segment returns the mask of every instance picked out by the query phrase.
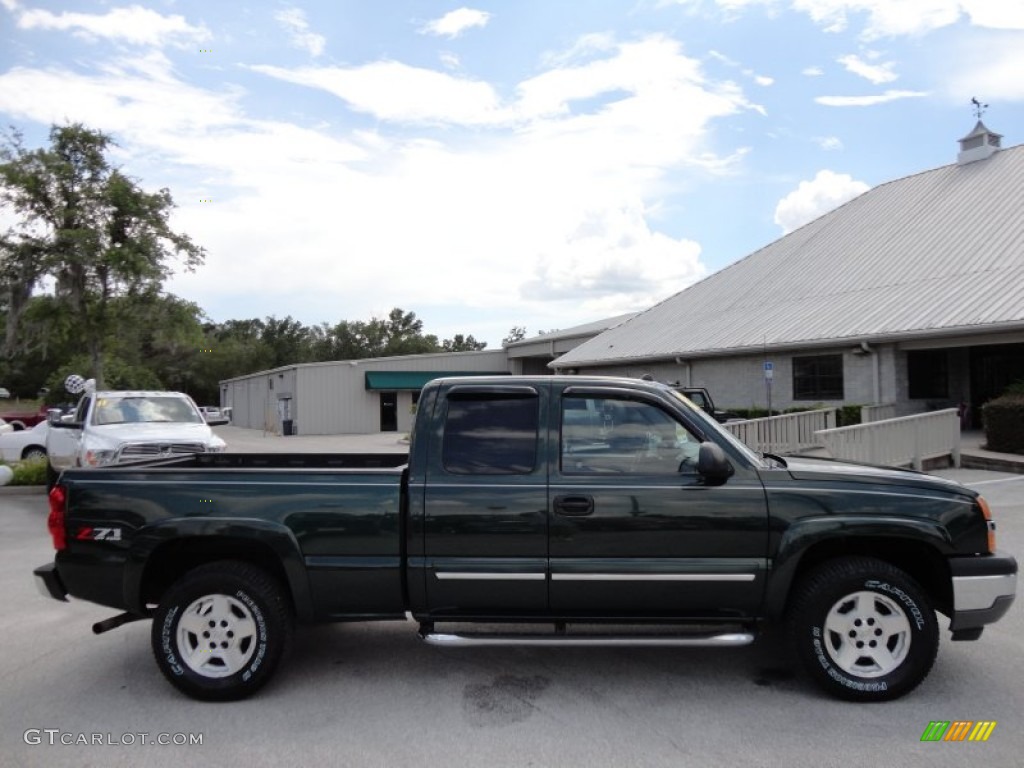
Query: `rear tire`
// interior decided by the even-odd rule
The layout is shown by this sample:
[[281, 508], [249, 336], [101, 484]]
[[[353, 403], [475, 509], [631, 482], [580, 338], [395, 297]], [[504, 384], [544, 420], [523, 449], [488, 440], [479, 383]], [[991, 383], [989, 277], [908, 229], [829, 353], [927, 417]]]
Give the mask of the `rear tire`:
[[850, 557], [824, 563], [809, 573], [796, 588], [788, 618], [791, 643], [806, 670], [819, 686], [835, 697], [855, 701], [886, 701], [902, 697], [922, 682], [935, 662], [938, 646], [938, 628], [935, 613], [926, 594], [907, 573], [883, 561], [866, 557]]
[[199, 567], [187, 573], [167, 591], [154, 615], [151, 638], [154, 655], [161, 672], [178, 689], [192, 698], [208, 701], [229, 701], [249, 697], [268, 682], [290, 644], [292, 627], [291, 612], [282, 587], [263, 569], [240, 561], [221, 561]]

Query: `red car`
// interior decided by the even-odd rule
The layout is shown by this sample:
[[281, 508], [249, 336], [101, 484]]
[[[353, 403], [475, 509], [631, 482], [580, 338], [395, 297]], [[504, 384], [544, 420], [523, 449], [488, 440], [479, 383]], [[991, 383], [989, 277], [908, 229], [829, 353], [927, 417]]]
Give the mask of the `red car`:
[[38, 411], [15, 410], [0, 410], [0, 418], [13, 426], [15, 431], [19, 431], [33, 427], [39, 423], [47, 420], [48, 414], [48, 410], [53, 406], [49, 406], [42, 404]]

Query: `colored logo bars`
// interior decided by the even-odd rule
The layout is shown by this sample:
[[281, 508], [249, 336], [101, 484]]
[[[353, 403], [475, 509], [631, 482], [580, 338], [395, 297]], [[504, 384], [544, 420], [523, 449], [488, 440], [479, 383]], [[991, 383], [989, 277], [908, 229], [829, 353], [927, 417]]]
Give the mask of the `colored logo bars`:
[[997, 721], [931, 721], [922, 734], [921, 741], [987, 741], [997, 725]]

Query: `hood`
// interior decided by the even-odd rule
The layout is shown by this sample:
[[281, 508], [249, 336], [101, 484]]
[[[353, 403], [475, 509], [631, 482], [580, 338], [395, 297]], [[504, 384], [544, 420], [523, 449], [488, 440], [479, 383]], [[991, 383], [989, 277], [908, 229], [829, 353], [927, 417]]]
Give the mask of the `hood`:
[[915, 470], [887, 467], [822, 458], [798, 457], [785, 457], [789, 474], [797, 481], [810, 481], [823, 480], [833, 482], [895, 485], [969, 496], [973, 498], [977, 493], [958, 482], [926, 474]]
[[199, 442], [208, 444], [214, 436], [209, 426], [203, 423], [129, 423], [94, 426], [90, 428], [91, 434], [114, 445], [132, 442]]

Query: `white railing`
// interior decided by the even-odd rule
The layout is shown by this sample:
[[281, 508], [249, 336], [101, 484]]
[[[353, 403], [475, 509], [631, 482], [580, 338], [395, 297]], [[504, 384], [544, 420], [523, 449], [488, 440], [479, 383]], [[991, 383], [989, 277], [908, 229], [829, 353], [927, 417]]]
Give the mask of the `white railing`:
[[875, 405], [866, 405], [861, 407], [861, 423], [866, 424], [874, 422], [896, 418], [896, 404], [877, 404]]
[[916, 469], [921, 469], [923, 460], [951, 456], [955, 466], [960, 467], [960, 419], [956, 408], [847, 427], [819, 431], [815, 434], [834, 458], [888, 466], [902, 466], [911, 465]]
[[815, 436], [818, 432], [834, 428], [836, 421], [836, 408], [829, 408], [770, 417], [731, 422], [721, 425], [756, 452], [796, 453], [822, 447], [821, 441]]

